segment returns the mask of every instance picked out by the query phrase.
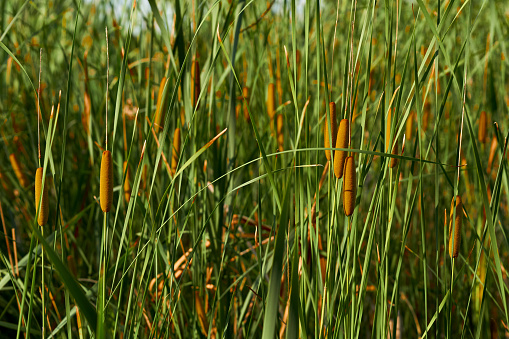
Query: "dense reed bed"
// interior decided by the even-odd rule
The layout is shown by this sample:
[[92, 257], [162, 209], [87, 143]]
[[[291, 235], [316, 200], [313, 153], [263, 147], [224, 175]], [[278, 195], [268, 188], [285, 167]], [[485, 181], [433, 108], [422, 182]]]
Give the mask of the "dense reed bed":
[[507, 139], [509, 132], [509, 75], [508, 69], [509, 5], [504, 1], [412, 1], [236, 0], [46, 1], [0, 0], [0, 129], [3, 147], [0, 156], [0, 337], [115, 338], [455, 338], [508, 338], [509, 203]]

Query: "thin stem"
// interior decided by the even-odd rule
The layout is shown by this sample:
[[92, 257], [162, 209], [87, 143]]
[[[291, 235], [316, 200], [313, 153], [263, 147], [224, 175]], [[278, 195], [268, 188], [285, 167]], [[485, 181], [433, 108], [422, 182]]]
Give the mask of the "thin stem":
[[107, 61], [107, 75], [106, 92], [106, 96], [105, 113], [106, 117], [105, 121], [106, 141], [105, 140], [106, 148], [104, 149], [108, 150], [108, 101], [109, 81], [109, 53], [108, 34], [108, 30], [106, 25], [105, 31], [106, 41]]
[[38, 162], [39, 168], [41, 166], [40, 161], [41, 157], [40, 136], [40, 122], [41, 118], [40, 109], [40, 102], [41, 84], [42, 64], [42, 47], [40, 50], [40, 67], [39, 72], [37, 100], [37, 121], [38, 141]]

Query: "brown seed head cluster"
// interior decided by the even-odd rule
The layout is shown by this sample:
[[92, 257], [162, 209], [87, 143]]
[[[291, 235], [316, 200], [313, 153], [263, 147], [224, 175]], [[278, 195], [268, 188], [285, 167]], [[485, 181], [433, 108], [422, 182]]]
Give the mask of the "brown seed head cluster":
[[106, 213], [110, 211], [111, 209], [113, 197], [113, 173], [111, 151], [104, 151], [102, 155], [100, 174], [100, 203], [102, 211]]
[[42, 193], [41, 208], [38, 215], [37, 221], [40, 226], [44, 226], [47, 222], [49, 214], [48, 191], [48, 184], [45, 179], [44, 189], [42, 186], [43, 172], [43, 168], [39, 167], [36, 172], [35, 183], [35, 200], [36, 212], [39, 207], [39, 203], [41, 198], [41, 191]]

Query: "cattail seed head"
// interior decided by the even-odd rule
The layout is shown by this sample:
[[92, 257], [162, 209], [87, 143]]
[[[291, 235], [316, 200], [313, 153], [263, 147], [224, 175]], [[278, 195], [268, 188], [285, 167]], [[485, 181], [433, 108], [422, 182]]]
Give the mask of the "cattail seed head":
[[100, 203], [102, 211], [106, 213], [110, 211], [111, 209], [113, 197], [113, 172], [111, 152], [109, 151], [104, 151], [102, 155], [100, 175]]
[[130, 182], [130, 173], [127, 161], [124, 161], [123, 166], [123, 171], [125, 172], [127, 167], [126, 177], [125, 178], [124, 185], [123, 190], [124, 188], [124, 195], [126, 203], [129, 203], [131, 195], [132, 190]]
[[180, 151], [181, 142], [180, 139], [180, 128], [176, 128], [174, 133], [173, 140], [173, 146], [171, 164], [171, 170], [173, 176], [175, 174], [178, 163]]
[[415, 111], [414, 113], [413, 111], [409, 113], [406, 123], [406, 134], [405, 132], [406, 138], [407, 140], [411, 140], [412, 136], [413, 128], [413, 123], [415, 116]]
[[[335, 102], [330, 102], [329, 104], [330, 118], [330, 131], [329, 128], [329, 124], [327, 120], [327, 115], [325, 119], [324, 134], [324, 147], [330, 149], [331, 145], [329, 141], [331, 137], [332, 141], [332, 145], [336, 145], [336, 132], [337, 128], [336, 121], [336, 107]], [[325, 150], [325, 152], [327, 160], [331, 160], [331, 151], [329, 150]]]
[[267, 100], [267, 112], [271, 121], [273, 121], [275, 114], [276, 109], [275, 104], [275, 90], [274, 85], [275, 84], [271, 83], [268, 85]]
[[42, 197], [41, 208], [38, 215], [37, 221], [40, 226], [44, 226], [47, 222], [49, 214], [48, 191], [48, 184], [45, 179], [44, 189], [42, 188], [43, 168], [39, 167], [36, 172], [35, 183], [35, 200], [36, 212], [39, 207], [39, 204], [41, 196], [42, 191]]
[[386, 121], [386, 125], [385, 144], [385, 151], [388, 152], [390, 144], [391, 123], [392, 115], [392, 111], [393, 110], [389, 109]]
[[197, 105], [198, 99], [200, 95], [201, 86], [200, 73], [200, 66], [196, 56], [192, 63], [191, 72], [191, 77], [192, 81], [191, 86], [191, 94], [190, 92], [192, 102], [193, 104], [193, 108], [198, 108]]
[[[397, 165], [398, 161], [398, 159], [396, 158], [391, 158], [389, 163], [389, 167], [392, 168], [393, 168]], [[398, 149], [398, 140], [395, 140], [394, 147], [393, 145], [392, 151], [392, 155], [397, 155]]]
[[454, 198], [451, 202], [450, 218], [449, 229], [449, 253], [452, 259], [458, 257], [461, 240], [462, 215], [463, 212], [462, 207], [462, 203], [460, 195], [456, 196], [455, 213], [456, 213], [454, 225], [454, 235], [453, 232], [453, 225], [452, 220], [453, 218]]
[[162, 128], [161, 123], [162, 116], [166, 113], [166, 111], [169, 95], [167, 95], [168, 87], [167, 85], [168, 81], [164, 76], [160, 83], [157, 100], [156, 108], [156, 112], [153, 123], [155, 131], [159, 131]]
[[84, 109], [81, 118], [82, 124], [85, 131], [87, 135], [90, 135], [90, 122], [91, 104], [91, 100], [90, 95], [88, 91], [88, 89], [87, 88], [84, 94]]
[[422, 120], [422, 127], [424, 131], [426, 131], [429, 123], [429, 118], [431, 114], [431, 103], [428, 101], [425, 102]]
[[278, 114], [277, 117], [277, 139], [279, 151], [283, 151], [284, 149], [284, 140], [283, 121], [283, 114]]
[[482, 111], [480, 116], [479, 123], [478, 135], [478, 139], [480, 143], [485, 143], [486, 141], [487, 123], [487, 119], [486, 112], [484, 111]]
[[23, 171], [20, 163], [17, 158], [15, 153], [11, 153], [9, 157], [10, 162], [16, 176], [18, 180], [20, 185], [23, 187], [27, 187], [28, 185], [28, 181]]
[[243, 87], [243, 97], [244, 97], [246, 101], [243, 104], [243, 111], [245, 120], [249, 123], [250, 122], [250, 118], [248, 110], [249, 96], [249, 88], [247, 87]]
[[346, 216], [351, 216], [353, 213], [355, 208], [356, 194], [356, 173], [354, 157], [350, 156], [345, 159], [344, 169], [343, 190], [343, 203], [344, 211]]
[[[345, 119], [342, 119], [338, 128], [335, 147], [338, 148], [348, 148], [349, 134], [349, 120]], [[339, 179], [339, 178], [343, 177], [344, 163], [346, 158], [349, 152], [345, 151], [336, 150], [334, 154], [334, 172], [335, 176]]]

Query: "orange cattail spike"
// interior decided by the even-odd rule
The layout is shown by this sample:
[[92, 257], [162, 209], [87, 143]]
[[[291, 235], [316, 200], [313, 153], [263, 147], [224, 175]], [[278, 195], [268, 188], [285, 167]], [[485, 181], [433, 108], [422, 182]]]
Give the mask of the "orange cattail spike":
[[173, 176], [175, 174], [179, 158], [181, 142], [180, 139], [180, 128], [176, 128], [174, 133], [173, 142], [173, 147], [171, 163], [171, 170]]
[[283, 121], [283, 116], [282, 114], [278, 114], [277, 117], [277, 139], [279, 151], [283, 151], [284, 149], [284, 140]]
[[46, 181], [44, 185], [44, 189], [42, 188], [43, 168], [39, 167], [36, 172], [35, 183], [35, 198], [36, 212], [39, 207], [39, 204], [41, 196], [41, 190], [42, 192], [42, 197], [41, 208], [38, 215], [37, 221], [40, 226], [44, 226], [47, 222], [49, 214], [48, 191], [48, 185]]
[[169, 96], [165, 95], [167, 90], [167, 80], [164, 76], [160, 83], [157, 100], [156, 109], [156, 113], [154, 117], [153, 126], [154, 124], [154, 129], [156, 132], [160, 130], [162, 128], [161, 123], [161, 119], [164, 113], [165, 113], [166, 103], [168, 101], [168, 97]]
[[[453, 236], [453, 227], [452, 220], [453, 218], [454, 198], [451, 202], [450, 218], [449, 231], [449, 253], [452, 258], [457, 258], [459, 253], [459, 248], [461, 241], [462, 212], [463, 214], [461, 198], [458, 194], [456, 197], [456, 202], [455, 206], [456, 212], [454, 227], [454, 239]], [[453, 247], [453, 240], [454, 242], [454, 250]]]
[[422, 125], [423, 130], [426, 131], [428, 126], [429, 120], [429, 118], [431, 114], [431, 103], [428, 101], [427, 100], [424, 106]]
[[126, 177], [125, 178], [124, 185], [123, 190], [124, 188], [124, 195], [126, 203], [129, 203], [131, 195], [132, 190], [130, 182], [130, 173], [127, 161], [124, 161], [123, 166], [123, 171], [125, 172], [127, 167]]
[[385, 151], [388, 152], [390, 148], [390, 143], [392, 116], [392, 111], [393, 110], [389, 109], [386, 121], [386, 125], [385, 144]]
[[110, 211], [111, 209], [113, 197], [113, 170], [111, 152], [109, 151], [104, 151], [102, 155], [100, 175], [100, 203], [102, 211], [106, 213]]
[[412, 111], [407, 118], [406, 125], [406, 139], [411, 141], [413, 129], [413, 121], [415, 117], [415, 112]]
[[[389, 163], [389, 167], [392, 168], [393, 168], [397, 165], [398, 161], [398, 159], [396, 158], [391, 158]], [[398, 149], [398, 140], [396, 140], [392, 149], [392, 155], [397, 155]]]
[[[349, 120], [345, 119], [341, 119], [337, 134], [335, 148], [348, 148], [349, 132]], [[335, 176], [339, 179], [339, 178], [343, 177], [344, 163], [348, 153], [347, 151], [336, 150], [334, 154], [334, 172]]]
[[246, 100], [243, 105], [243, 111], [245, 120], [249, 123], [250, 122], [250, 118], [248, 110], [249, 98], [249, 88], [247, 87], [243, 87], [243, 96], [245, 99]]
[[355, 208], [356, 192], [356, 175], [355, 162], [353, 156], [351, 156], [346, 158], [344, 168], [343, 191], [343, 203], [344, 211], [346, 216], [351, 216], [353, 213]]
[[[336, 121], [336, 107], [335, 102], [330, 102], [329, 104], [330, 118], [331, 124], [330, 122], [331, 128], [329, 132], [329, 124], [327, 121], [327, 116], [325, 120], [326, 121], [324, 129], [324, 147], [327, 148], [331, 148], [329, 140], [330, 136], [332, 140], [332, 145], [336, 145], [336, 132], [337, 128]], [[325, 152], [327, 160], [331, 160], [331, 151], [329, 150], [325, 150]]]
[[487, 119], [486, 112], [484, 111], [482, 111], [480, 116], [479, 123], [478, 135], [478, 139], [480, 143], [485, 143], [486, 141], [487, 123]]
[[275, 104], [275, 90], [274, 85], [275, 84], [271, 83], [268, 85], [267, 100], [267, 112], [271, 121], [273, 121], [275, 114], [276, 109]]
[[10, 162], [16, 176], [19, 182], [19, 183], [22, 187], [26, 187], [28, 186], [28, 182], [24, 173], [23, 172], [21, 165], [18, 160], [15, 153], [11, 153], [9, 157]]
[[191, 77], [192, 81], [191, 86], [191, 99], [193, 104], [193, 108], [198, 108], [197, 105], [198, 99], [200, 95], [200, 90], [201, 86], [200, 79], [200, 66], [196, 56], [194, 61], [193, 59], [191, 70]]

